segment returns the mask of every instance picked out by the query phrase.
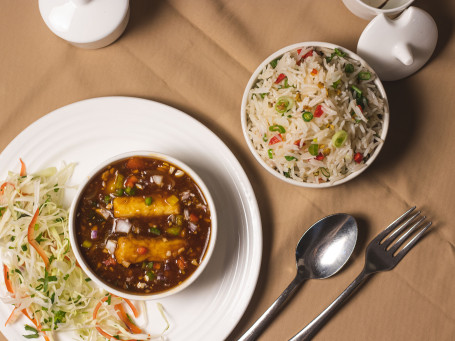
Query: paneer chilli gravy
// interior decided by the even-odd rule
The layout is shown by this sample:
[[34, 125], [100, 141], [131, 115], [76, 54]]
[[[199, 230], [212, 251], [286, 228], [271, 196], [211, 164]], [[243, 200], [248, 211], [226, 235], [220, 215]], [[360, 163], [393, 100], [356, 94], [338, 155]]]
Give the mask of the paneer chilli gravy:
[[202, 260], [210, 238], [211, 223], [210, 212], [203, 194], [193, 179], [183, 171], [170, 163], [149, 157], [133, 157], [112, 163], [97, 174], [86, 186], [78, 204], [75, 222], [78, 244], [87, 263], [101, 279], [120, 290], [139, 293], [154, 293], [167, 290], [178, 285], [194, 272]]

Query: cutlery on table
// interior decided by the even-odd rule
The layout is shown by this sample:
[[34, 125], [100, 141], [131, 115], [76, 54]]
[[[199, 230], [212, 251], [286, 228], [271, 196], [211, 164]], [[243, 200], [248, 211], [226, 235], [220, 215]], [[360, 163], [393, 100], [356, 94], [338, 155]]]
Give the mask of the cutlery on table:
[[[424, 216], [418, 219], [420, 211], [410, 215], [416, 207], [414, 206], [407, 211], [373, 239], [367, 247], [365, 259], [365, 265], [362, 271], [354, 281], [331, 304], [311, 322], [303, 329], [288, 341], [299, 341], [311, 339], [323, 325], [357, 288], [361, 284], [371, 275], [378, 272], [391, 270], [397, 265], [410, 250], [421, 238], [427, 229], [431, 226], [432, 222], [423, 223], [426, 217]], [[414, 235], [410, 241], [400, 250], [405, 241], [409, 239], [411, 235]], [[393, 246], [392, 244], [397, 239]]]
[[282, 307], [306, 279], [321, 279], [330, 277], [339, 271], [348, 260], [353, 250], [356, 243], [358, 230], [356, 221], [352, 216], [340, 213], [328, 216], [320, 220], [311, 226], [302, 236], [296, 248], [296, 253], [297, 273], [294, 279], [278, 298], [267, 310], [238, 341], [256, 340], [261, 333]]

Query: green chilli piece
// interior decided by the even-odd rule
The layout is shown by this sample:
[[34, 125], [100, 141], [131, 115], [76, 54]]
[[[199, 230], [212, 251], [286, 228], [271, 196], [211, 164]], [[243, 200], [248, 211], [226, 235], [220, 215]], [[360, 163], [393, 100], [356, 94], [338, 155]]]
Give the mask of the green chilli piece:
[[339, 148], [344, 145], [344, 144], [346, 141], [348, 135], [346, 131], [342, 130], [340, 130], [333, 135], [332, 139], [332, 143], [335, 147]]
[[317, 144], [311, 144], [308, 149], [309, 153], [314, 156], [317, 156], [319, 151], [319, 145]]
[[350, 73], [354, 72], [354, 68], [353, 64], [346, 64], [345, 67], [345, 71], [346, 73]]
[[286, 131], [284, 127], [280, 125], [273, 125], [269, 127], [269, 131], [278, 131], [280, 133], [285, 133]]
[[361, 71], [363, 72], [359, 72], [358, 77], [359, 80], [369, 80], [371, 77], [371, 73], [367, 71]]
[[287, 155], [286, 154], [285, 159], [288, 161], [296, 160], [296, 157]]
[[303, 120], [307, 122], [311, 121], [313, 118], [314, 117], [312, 113], [307, 111], [305, 111], [302, 115]]
[[321, 167], [320, 166], [320, 170], [322, 174], [323, 175], [327, 178], [330, 177], [330, 173], [327, 168]]
[[294, 100], [291, 98], [287, 96], [282, 96], [280, 97], [279, 97], [276, 104], [275, 105], [275, 110], [280, 113], [284, 113], [288, 111], [292, 108], [294, 104]]
[[335, 89], [337, 89], [341, 82], [341, 79], [336, 80], [338, 81], [333, 82], [332, 87]]
[[268, 149], [268, 155], [269, 159], [273, 159], [274, 154], [273, 156], [273, 150], [272, 149]]

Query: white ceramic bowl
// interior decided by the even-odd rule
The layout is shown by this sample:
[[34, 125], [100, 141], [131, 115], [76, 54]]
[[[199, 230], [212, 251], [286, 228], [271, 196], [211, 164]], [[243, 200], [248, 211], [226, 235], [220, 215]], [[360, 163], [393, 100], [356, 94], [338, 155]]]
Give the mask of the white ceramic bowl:
[[[193, 283], [206, 267], [213, 253], [217, 235], [217, 218], [216, 211], [213, 199], [207, 187], [199, 176], [186, 164], [170, 156], [161, 153], [145, 151], [134, 151], [115, 156], [103, 162], [88, 174], [86, 180], [80, 185], [70, 208], [69, 219], [69, 231], [71, 247], [79, 264], [88, 277], [92, 279], [95, 283], [107, 291], [118, 296], [135, 300], [149, 300], [160, 299], [178, 293]], [[88, 264], [81, 253], [77, 240], [75, 227], [76, 211], [82, 193], [89, 182], [97, 173], [105, 167], [114, 162], [129, 158], [135, 156], [149, 157], [165, 161], [178, 167], [191, 177], [201, 190], [210, 210], [211, 224], [210, 239], [204, 254], [202, 261], [194, 272], [185, 280], [180, 284], [166, 291], [155, 293], [139, 293], [118, 289], [101, 279], [96, 273]]]
[[[248, 99], [248, 95], [250, 90], [256, 83], [259, 75], [266, 66], [268, 64], [285, 53], [291, 51], [304, 47], [321, 47], [334, 49], [338, 48], [347, 53], [351, 58], [359, 61], [369, 69], [373, 70], [363, 59], [353, 52], [341, 46], [329, 43], [321, 42], [302, 42], [285, 47], [274, 53], [264, 60], [253, 73], [245, 89], [241, 105], [241, 123], [244, 136], [248, 146], [255, 159], [270, 173], [281, 180], [294, 185], [302, 187], [321, 188], [332, 187], [346, 182], [356, 177], [368, 168], [376, 158], [382, 148], [383, 144], [379, 145], [370, 156], [366, 162], [364, 167], [357, 171], [350, 174], [342, 179], [332, 182], [326, 182], [318, 184], [305, 182], [287, 178], [267, 164], [259, 154], [248, 136], [246, 107]], [[387, 97], [383, 86], [377, 75], [374, 82], [384, 100], [385, 110], [383, 117], [383, 123], [381, 139], [385, 140], [387, 134], [389, 122], [389, 110]]]

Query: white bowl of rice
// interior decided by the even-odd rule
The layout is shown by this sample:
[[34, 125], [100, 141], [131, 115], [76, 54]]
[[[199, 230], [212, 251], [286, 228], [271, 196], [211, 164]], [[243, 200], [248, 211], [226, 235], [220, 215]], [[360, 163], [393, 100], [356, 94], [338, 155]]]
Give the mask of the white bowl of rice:
[[333, 44], [320, 42], [303, 42], [286, 47], [269, 56], [255, 71], [246, 86], [241, 107], [241, 120], [244, 136], [253, 155], [262, 166], [272, 174], [282, 180], [297, 186], [319, 188], [329, 187], [347, 182], [362, 173], [375, 159], [379, 153], [386, 137], [389, 121], [389, 109], [386, 94], [381, 82], [374, 71], [356, 54], [342, 47]]

